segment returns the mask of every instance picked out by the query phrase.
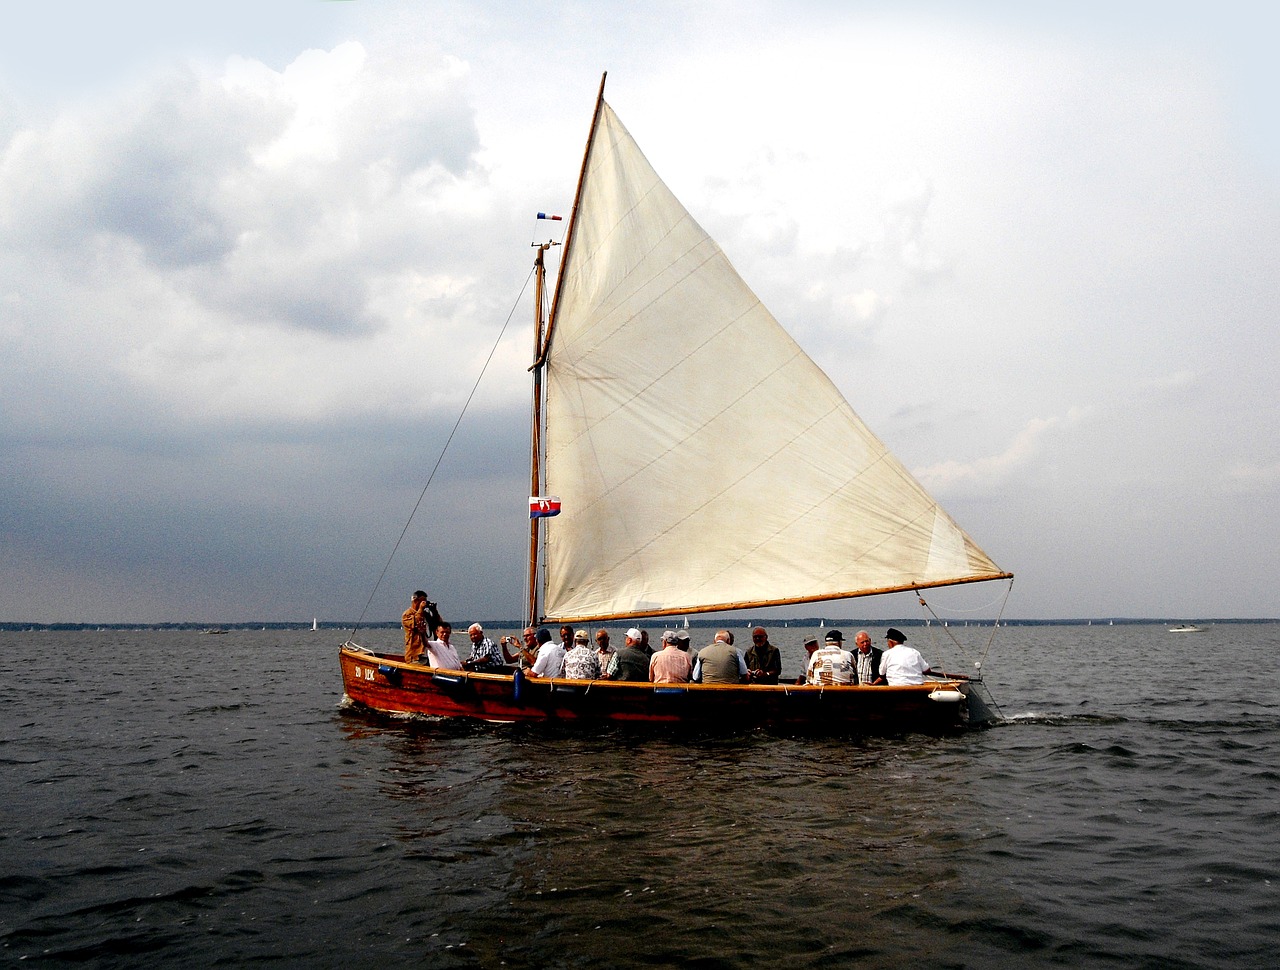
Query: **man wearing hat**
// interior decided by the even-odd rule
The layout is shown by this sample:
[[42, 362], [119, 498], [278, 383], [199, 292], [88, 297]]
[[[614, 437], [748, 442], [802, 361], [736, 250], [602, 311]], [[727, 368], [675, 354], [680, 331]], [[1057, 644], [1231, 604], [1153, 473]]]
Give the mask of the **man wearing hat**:
[[780, 651], [768, 641], [767, 633], [763, 627], [755, 627], [752, 631], [753, 646], [746, 651], [745, 660], [749, 673], [749, 682], [753, 684], [777, 684], [781, 671]]
[[807, 674], [809, 666], [814, 654], [818, 648], [818, 640], [816, 636], [810, 636], [804, 640], [804, 648], [806, 652], [805, 669], [803, 673], [797, 677], [795, 682], [798, 686], [807, 683]]
[[601, 674], [600, 664], [596, 652], [589, 644], [589, 636], [585, 630], [580, 630], [573, 634], [571, 648], [565, 653], [564, 668], [564, 676], [569, 679], [592, 680], [599, 679]]
[[827, 631], [824, 647], [816, 651], [810, 659], [807, 675], [808, 684], [841, 685], [851, 685], [854, 681], [854, 662], [851, 654], [842, 647], [843, 638], [841, 632], [837, 630]]
[[687, 683], [690, 679], [692, 666], [686, 653], [679, 648], [675, 631], [669, 630], [662, 633], [661, 640], [663, 648], [651, 657], [649, 665], [649, 681], [656, 683]]
[[880, 673], [889, 686], [912, 685], [924, 684], [924, 675], [931, 673], [931, 668], [918, 651], [905, 645], [906, 636], [896, 629], [891, 628], [886, 631], [886, 640], [888, 645], [881, 658]]
[[638, 628], [627, 629], [625, 637], [625, 645], [615, 653], [608, 672], [608, 679], [620, 681], [636, 681], [647, 682], [649, 678], [649, 656], [640, 648], [641, 634]]
[[552, 642], [551, 633], [545, 628], [538, 628], [536, 635], [536, 639], [539, 645], [537, 652], [537, 658], [533, 666], [528, 672], [530, 676], [553, 678], [562, 676], [565, 651], [561, 645]]

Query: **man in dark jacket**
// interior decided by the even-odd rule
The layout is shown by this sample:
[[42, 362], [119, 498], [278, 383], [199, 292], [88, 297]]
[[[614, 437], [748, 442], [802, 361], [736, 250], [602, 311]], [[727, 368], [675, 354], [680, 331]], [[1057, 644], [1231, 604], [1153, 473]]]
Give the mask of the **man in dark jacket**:
[[871, 637], [867, 631], [863, 630], [856, 633], [855, 642], [856, 649], [854, 655], [856, 674], [856, 683], [864, 685], [882, 685], [886, 683], [879, 673], [882, 650], [873, 647]]
[[626, 632], [625, 644], [615, 655], [607, 673], [608, 679], [620, 681], [638, 681], [649, 682], [649, 657], [641, 647], [641, 632], [633, 627]]
[[781, 671], [780, 651], [769, 643], [765, 629], [757, 626], [752, 632], [753, 646], [747, 650], [744, 658], [749, 672], [749, 684], [777, 684]]

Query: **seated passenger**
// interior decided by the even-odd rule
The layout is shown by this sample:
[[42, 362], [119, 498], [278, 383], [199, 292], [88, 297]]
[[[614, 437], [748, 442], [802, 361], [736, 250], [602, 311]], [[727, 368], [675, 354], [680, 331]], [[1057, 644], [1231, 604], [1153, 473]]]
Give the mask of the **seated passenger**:
[[596, 648], [596, 656], [600, 666], [602, 679], [608, 679], [610, 668], [616, 652], [610, 648], [610, 637], [607, 631], [602, 628], [595, 633]]
[[855, 643], [856, 649], [853, 653], [856, 670], [856, 683], [863, 685], [881, 685], [886, 684], [884, 678], [879, 676], [880, 664], [883, 651], [873, 647], [870, 635], [863, 629], [855, 635]]
[[812, 684], [835, 685], [849, 685], [854, 682], [855, 668], [852, 655], [842, 647], [843, 637], [839, 630], [831, 630], [826, 635], [824, 647], [814, 653], [810, 659], [807, 674], [807, 683]]
[[693, 680], [702, 683], [733, 684], [745, 682], [748, 676], [748, 669], [742, 654], [732, 646], [732, 634], [726, 630], [721, 630], [716, 633], [713, 643], [700, 651], [693, 672]]
[[924, 684], [924, 675], [931, 673], [931, 668], [918, 651], [905, 645], [906, 637], [898, 630], [891, 628], [886, 633], [887, 647], [881, 656], [880, 673], [889, 686], [912, 685]]
[[692, 666], [686, 652], [679, 647], [676, 632], [669, 630], [663, 633], [661, 637], [663, 648], [651, 657], [649, 663], [649, 681], [656, 683], [687, 683], [690, 679]]
[[805, 668], [801, 675], [797, 677], [795, 682], [798, 686], [807, 683], [807, 678], [808, 668], [814, 654], [818, 648], [818, 639], [814, 636], [810, 636], [804, 642], [804, 648], [806, 652]]
[[430, 667], [451, 670], [459, 670], [463, 669], [457, 653], [449, 642], [452, 630], [451, 624], [442, 621], [436, 628], [436, 639], [427, 641], [424, 656], [428, 658]]
[[[536, 661], [538, 643], [536, 630], [532, 627], [526, 627], [522, 633], [520, 639], [513, 637], [501, 637], [500, 643], [505, 661], [509, 664], [518, 664], [520, 668], [526, 670], [532, 667]], [[508, 647], [514, 648], [514, 654]]]
[[563, 676], [568, 679], [589, 680], [598, 680], [601, 675], [600, 664], [595, 649], [589, 645], [589, 637], [584, 629], [573, 634], [573, 646], [565, 655]]
[[483, 627], [478, 623], [473, 623], [468, 629], [468, 636], [472, 644], [470, 656], [463, 664], [465, 670], [494, 672], [505, 668], [502, 651], [492, 640], [484, 636]]
[[633, 681], [648, 682], [649, 657], [641, 648], [641, 633], [637, 628], [631, 628], [626, 632], [625, 645], [614, 654], [607, 672], [608, 679], [618, 681]]
[[752, 632], [753, 646], [747, 650], [744, 658], [749, 671], [749, 682], [755, 684], [777, 684], [781, 673], [781, 660], [779, 650], [768, 641], [767, 633], [763, 627], [755, 627]]
[[538, 643], [537, 658], [533, 666], [527, 673], [533, 677], [557, 678], [563, 675], [564, 658], [565, 654], [561, 645], [552, 643], [550, 631], [545, 628], [539, 628], [536, 634], [536, 639]]

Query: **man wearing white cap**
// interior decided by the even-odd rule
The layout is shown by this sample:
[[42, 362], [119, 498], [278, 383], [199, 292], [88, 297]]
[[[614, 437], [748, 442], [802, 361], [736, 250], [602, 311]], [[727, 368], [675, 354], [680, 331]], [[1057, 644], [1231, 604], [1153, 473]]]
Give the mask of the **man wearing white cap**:
[[610, 665], [608, 679], [620, 681], [638, 681], [647, 682], [649, 678], [649, 658], [640, 647], [641, 637], [639, 629], [633, 628], [627, 630], [625, 637], [625, 645], [617, 651]]

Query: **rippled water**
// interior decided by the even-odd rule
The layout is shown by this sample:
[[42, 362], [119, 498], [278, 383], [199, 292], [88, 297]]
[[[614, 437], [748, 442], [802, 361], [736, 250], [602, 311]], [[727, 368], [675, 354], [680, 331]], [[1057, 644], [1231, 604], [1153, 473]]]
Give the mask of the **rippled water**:
[[[799, 739], [759, 733], [699, 737], [380, 721], [341, 710], [335, 633], [261, 632], [212, 637], [177, 632], [0, 634], [4, 736], [0, 748], [0, 953], [3, 959], [114, 966], [224, 965], [497, 967], [716, 966], [1016, 967], [1272, 967], [1279, 937], [1280, 779], [1280, 625], [1219, 625], [1203, 635], [1169, 635], [1159, 626], [1012, 628], [1002, 632], [986, 676], [1006, 719], [1000, 726], [953, 737]], [[798, 665], [800, 631], [778, 631], [790, 670]]]

